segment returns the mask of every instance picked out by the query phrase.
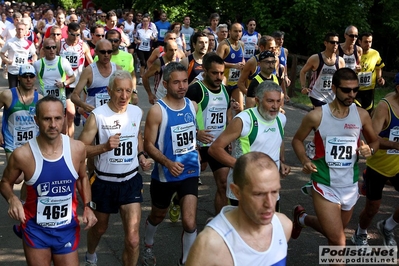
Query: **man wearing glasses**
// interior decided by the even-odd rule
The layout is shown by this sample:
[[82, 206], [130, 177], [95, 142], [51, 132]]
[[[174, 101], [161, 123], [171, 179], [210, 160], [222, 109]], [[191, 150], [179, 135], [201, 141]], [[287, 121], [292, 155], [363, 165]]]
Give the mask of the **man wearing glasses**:
[[[74, 72], [69, 61], [65, 58], [56, 55], [57, 48], [56, 43], [52, 38], [47, 38], [49, 39], [45, 39], [43, 45], [44, 57], [37, 61], [33, 65], [38, 73], [39, 83], [39, 93], [43, 95], [43, 96], [52, 95], [60, 99], [64, 105], [64, 108], [66, 108], [66, 87], [71, 83], [75, 81]], [[66, 134], [66, 125], [65, 123], [62, 133]]]
[[104, 26], [106, 25], [106, 20], [107, 14], [105, 13], [99, 13], [101, 14], [97, 14], [99, 19], [100, 20], [97, 20], [96, 24]]
[[90, 28], [91, 40], [87, 41], [87, 43], [90, 49], [91, 56], [94, 58], [96, 54], [95, 53], [95, 49], [97, 42], [105, 37], [105, 34], [104, 27], [100, 25], [95, 25]]
[[358, 39], [358, 30], [355, 26], [351, 25], [345, 29], [344, 38], [345, 36], [345, 42], [338, 45], [337, 55], [338, 55], [344, 59], [345, 63], [345, 67], [352, 68], [355, 72], [359, 72], [361, 67], [360, 66], [360, 59], [362, 55], [363, 51], [361, 47], [355, 44]]
[[[339, 39], [339, 33], [331, 32], [326, 34], [324, 40], [325, 50], [320, 53], [312, 55], [307, 61], [303, 68], [300, 70], [301, 93], [308, 95], [314, 107], [320, 106], [332, 102], [335, 97], [335, 95], [331, 89], [333, 73], [340, 68], [345, 67], [345, 60], [336, 54], [338, 49]], [[308, 71], [313, 70], [309, 86], [307, 86], [306, 77]]]
[[[380, 147], [378, 137], [373, 128], [371, 118], [367, 112], [353, 103], [359, 88], [358, 77], [352, 69], [342, 68], [335, 72], [332, 79], [332, 92], [336, 95], [333, 101], [308, 113], [304, 118], [292, 141], [293, 148], [299, 160], [303, 166], [302, 172], [310, 175], [311, 180], [302, 190], [312, 195], [316, 216], [308, 215], [303, 207], [299, 205], [294, 208], [294, 225], [291, 238], [295, 239], [299, 237], [302, 227], [309, 226], [321, 233], [328, 239], [328, 244], [334, 246], [346, 246], [346, 238], [344, 230], [351, 218], [354, 206], [359, 198], [358, 189], [358, 183], [359, 169], [357, 163], [359, 155], [368, 158]], [[314, 130], [315, 140], [315, 157], [311, 160], [307, 156], [303, 142], [307, 137]], [[367, 144], [360, 137], [361, 132]]]
[[118, 19], [116, 13], [112, 11], [109, 11], [106, 16], [106, 24], [104, 28], [105, 32], [106, 32], [112, 29], [118, 30], [121, 34], [121, 41], [122, 39], [120, 46], [126, 47], [130, 45], [130, 41], [129, 37], [120, 29], [116, 27]]
[[[96, 45], [95, 52], [98, 58], [98, 61], [94, 62], [84, 69], [77, 85], [72, 93], [71, 98], [73, 103], [83, 109], [86, 119], [94, 108], [101, 106], [108, 102], [110, 98], [107, 89], [109, 83], [109, 79], [112, 73], [121, 68], [111, 61], [111, 57], [113, 52], [112, 45], [107, 39], [101, 39]], [[80, 94], [86, 86], [88, 88], [86, 89], [87, 96], [85, 101], [81, 101]]]
[[[121, 42], [121, 35], [119, 31], [113, 29], [106, 32], [106, 39], [112, 43], [112, 54], [111, 61], [122, 68], [122, 70], [128, 71], [131, 75], [133, 83], [133, 90], [131, 102], [136, 105], [138, 103], [138, 99], [136, 87], [136, 77], [134, 69], [134, 62], [132, 54], [124, 51], [118, 50]], [[94, 61], [98, 61], [98, 57], [96, 57]]]
[[93, 61], [89, 47], [80, 37], [80, 28], [79, 24], [75, 23], [71, 23], [67, 26], [68, 30], [68, 38], [60, 40], [60, 46], [58, 47], [58, 51], [60, 56], [66, 58], [70, 63], [74, 72], [75, 77], [75, 81], [70, 83], [66, 88], [67, 104], [66, 110], [67, 118], [67, 123], [68, 129], [67, 133], [70, 137], [74, 137], [74, 124], [73, 124], [75, 113], [75, 108], [74, 104], [70, 101], [70, 96], [72, 92], [76, 86], [78, 82], [84, 66], [86, 60], [90, 65]]

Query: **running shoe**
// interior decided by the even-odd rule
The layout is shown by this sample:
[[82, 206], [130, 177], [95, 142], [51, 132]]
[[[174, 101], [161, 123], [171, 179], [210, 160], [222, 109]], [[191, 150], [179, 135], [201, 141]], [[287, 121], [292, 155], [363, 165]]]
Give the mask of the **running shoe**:
[[395, 240], [394, 231], [395, 230], [389, 230], [385, 229], [385, 225], [386, 221], [384, 220], [380, 220], [382, 221], [377, 222], [377, 227], [378, 231], [383, 238], [383, 241], [386, 248], [390, 248], [394, 247], [397, 248], [397, 244]]
[[357, 229], [351, 239], [352, 243], [356, 245], [358, 247], [369, 247], [368, 241], [368, 237], [367, 234], [363, 234], [357, 235]]
[[153, 246], [151, 246], [145, 245], [144, 249], [142, 253], [142, 259], [141, 261], [143, 266], [155, 266], [156, 264], [156, 259], [153, 253]]
[[169, 209], [169, 215], [170, 221], [174, 223], [178, 222], [180, 215], [180, 206], [175, 202], [175, 198], [177, 194], [175, 193], [172, 197], [172, 198]]
[[301, 232], [302, 228], [306, 227], [302, 225], [301, 225], [299, 221], [300, 216], [305, 213], [306, 213], [305, 209], [300, 205], [296, 205], [293, 210], [292, 215], [293, 213], [293, 227], [291, 235], [292, 240], [293, 239], [297, 239], [299, 236]]

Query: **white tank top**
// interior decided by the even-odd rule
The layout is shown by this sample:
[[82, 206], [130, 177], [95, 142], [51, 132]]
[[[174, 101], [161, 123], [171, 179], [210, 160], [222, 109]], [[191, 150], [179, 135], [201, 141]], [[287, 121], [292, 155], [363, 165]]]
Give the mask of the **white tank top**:
[[73, 83], [68, 85], [71, 88], [75, 88], [80, 78], [81, 73], [82, 73], [85, 61], [85, 57], [83, 49], [83, 42], [81, 39], [76, 45], [72, 46], [69, 46], [63, 38], [60, 42], [60, 56], [66, 59], [70, 62], [72, 69], [74, 70], [75, 80]]
[[[111, 110], [107, 103], [97, 108], [92, 111], [95, 116], [98, 129], [99, 129], [95, 141], [95, 145], [106, 143], [109, 137], [121, 132], [119, 147], [107, 152], [101, 154], [95, 157], [95, 167], [98, 178], [108, 181], [117, 182], [127, 181], [136, 175], [137, 171], [133, 171], [139, 166], [137, 155], [138, 151], [138, 137], [142, 116], [142, 111], [138, 106], [128, 104], [127, 109], [124, 113], [116, 113]], [[105, 173], [107, 174], [101, 174], [101, 172]]]
[[86, 103], [87, 103], [95, 107], [98, 107], [108, 102], [110, 97], [107, 91], [107, 87], [109, 84], [109, 79], [112, 74], [116, 71], [116, 64], [112, 62], [111, 63], [112, 70], [109, 76], [105, 77], [99, 72], [96, 61], [89, 65], [91, 66], [92, 70], [92, 81], [91, 85], [87, 88], [87, 94]]
[[225, 206], [219, 214], [206, 225], [213, 229], [222, 237], [232, 256], [234, 266], [251, 265], [260, 265], [265, 266], [269, 265], [278, 266], [286, 265], [287, 249], [288, 247], [286, 238], [282, 224], [276, 215], [273, 216], [271, 223], [273, 227], [271, 243], [269, 249], [263, 252], [259, 252], [248, 245], [241, 237], [236, 230], [226, 218], [225, 213], [226, 213], [238, 207], [230, 206]]

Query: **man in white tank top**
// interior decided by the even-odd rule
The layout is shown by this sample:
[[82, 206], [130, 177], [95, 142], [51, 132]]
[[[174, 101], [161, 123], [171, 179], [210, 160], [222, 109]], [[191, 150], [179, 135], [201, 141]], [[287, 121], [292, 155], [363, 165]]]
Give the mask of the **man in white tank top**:
[[[359, 169], [357, 164], [358, 156], [369, 157], [379, 148], [378, 138], [373, 129], [371, 119], [367, 112], [354, 104], [354, 100], [359, 89], [358, 77], [351, 68], [341, 68], [334, 73], [332, 81], [332, 90], [336, 97], [332, 102], [310, 112], [305, 116], [293, 139], [292, 144], [294, 150], [303, 167], [302, 173], [311, 174], [311, 183], [307, 186], [310, 190], [317, 216], [307, 215], [304, 208], [299, 205], [294, 208], [294, 225], [292, 238], [296, 239], [305, 225], [311, 227], [324, 235], [328, 240], [329, 245], [340, 246], [346, 246], [346, 238], [344, 230], [351, 218], [354, 206], [359, 196], [358, 191], [358, 183]], [[307, 156], [303, 142], [312, 130], [314, 131], [315, 155], [311, 161]], [[368, 145], [359, 138], [361, 131]]]
[[279, 171], [274, 161], [267, 155], [261, 152], [249, 152], [238, 159], [235, 165], [233, 176], [235, 182], [230, 186], [240, 203], [238, 207], [228, 206], [224, 207], [219, 215], [212, 220], [198, 236], [190, 250], [186, 265], [214, 265], [216, 259], [219, 265], [286, 265], [287, 251], [287, 243], [290, 238], [293, 223], [283, 214], [275, 212], [275, 207], [281, 186]]

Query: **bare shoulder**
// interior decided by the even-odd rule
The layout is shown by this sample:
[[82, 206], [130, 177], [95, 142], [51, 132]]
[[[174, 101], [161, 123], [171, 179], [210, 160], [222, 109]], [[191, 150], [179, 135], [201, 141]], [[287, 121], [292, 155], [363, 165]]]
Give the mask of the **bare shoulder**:
[[316, 129], [320, 123], [321, 122], [322, 114], [322, 108], [320, 107], [315, 107], [315, 109], [311, 111], [307, 114], [305, 116], [302, 123], [305, 123], [309, 125]]
[[160, 122], [162, 119], [162, 115], [161, 106], [160, 108], [159, 104], [154, 104], [150, 109], [147, 115], [147, 119], [146, 123], [149, 122], [153, 124], [156, 123], [160, 123]]
[[86, 152], [85, 148], [85, 144], [81, 141], [70, 138], [70, 143], [73, 154], [77, 153], [80, 154], [85, 157], [85, 152]]
[[366, 122], [371, 122], [371, 119], [369, 114], [366, 110], [362, 108], [357, 106], [357, 110], [359, 114], [360, 118], [362, 122], [363, 125]]
[[287, 242], [290, 239], [293, 226], [293, 224], [291, 220], [284, 214], [276, 212], [276, 215], [280, 221], [280, 222], [282, 225], [284, 232], [286, 236]]
[[186, 264], [191, 266], [198, 265], [198, 266], [203, 265], [211, 266], [214, 265], [233, 265], [232, 257], [228, 248], [222, 237], [218, 234], [215, 230], [208, 226], [206, 226], [204, 230], [198, 235], [190, 251]]

